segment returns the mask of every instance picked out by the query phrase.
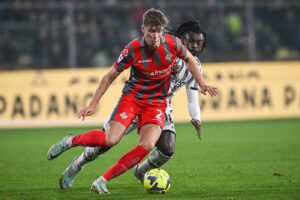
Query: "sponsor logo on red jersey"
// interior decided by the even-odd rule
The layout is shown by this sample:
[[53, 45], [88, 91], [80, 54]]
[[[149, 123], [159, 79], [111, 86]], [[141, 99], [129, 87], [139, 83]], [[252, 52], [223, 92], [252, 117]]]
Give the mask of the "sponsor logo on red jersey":
[[146, 59], [148, 60], [139, 60], [138, 63], [148, 63], [153, 61], [150, 59]]
[[170, 69], [162, 69], [164, 70], [159, 70], [148, 72], [143, 72], [144, 75], [151, 76], [155, 76], [163, 74], [163, 75]]

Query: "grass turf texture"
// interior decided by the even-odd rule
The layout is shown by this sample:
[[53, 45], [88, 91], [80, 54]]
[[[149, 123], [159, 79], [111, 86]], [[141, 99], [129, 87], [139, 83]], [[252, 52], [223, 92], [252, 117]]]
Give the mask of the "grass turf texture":
[[89, 191], [91, 185], [94, 180], [116, 162], [118, 158], [137, 145], [137, 134], [133, 133], [126, 137], [115, 147], [95, 161], [88, 164], [78, 176], [72, 188], [68, 190], [59, 189], [58, 180], [65, 169], [73, 158], [81, 153], [83, 147], [73, 148], [52, 161], [46, 160], [46, 153], [51, 145], [70, 133], [78, 134], [90, 130], [96, 127], [72, 128], [60, 128], [0, 130], [0, 200], [19, 199], [136, 199], [265, 199], [300, 199], [300, 118], [284, 120], [250, 121], [238, 122], [224, 122], [204, 123], [202, 130], [203, 140], [199, 141], [191, 124], [176, 124], [177, 141], [175, 154], [171, 161], [162, 167], [169, 173], [172, 181], [170, 191], [164, 195], [150, 195], [145, 192], [142, 185], [133, 175], [133, 169], [108, 183], [108, 188], [111, 194], [100, 196]]

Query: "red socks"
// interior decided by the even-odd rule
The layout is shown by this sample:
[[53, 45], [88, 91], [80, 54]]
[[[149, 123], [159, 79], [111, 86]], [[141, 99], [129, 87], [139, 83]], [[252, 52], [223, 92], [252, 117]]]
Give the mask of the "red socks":
[[75, 136], [72, 140], [72, 145], [75, 146], [79, 146], [77, 145], [84, 146], [97, 146], [106, 147], [106, 145], [105, 132], [100, 130], [94, 130]]
[[144, 159], [144, 158], [149, 152], [141, 146], [139, 145], [137, 146], [129, 152], [127, 153], [118, 160], [116, 164], [111, 167], [108, 171], [103, 174], [103, 177], [108, 181], [111, 179], [116, 177], [122, 174], [133, 167], [137, 164], [142, 160]]
[[[133, 167], [141, 161], [149, 152], [141, 146], [139, 145], [133, 149], [120, 158], [115, 165], [112, 166], [108, 171], [103, 174], [103, 177], [107, 180], [109, 180], [118, 176], [122, 174]], [[72, 145], [75, 146], [81, 145], [82, 146], [97, 146], [106, 147], [105, 132], [103, 131], [97, 130], [93, 130], [86, 133], [75, 136], [72, 140]]]

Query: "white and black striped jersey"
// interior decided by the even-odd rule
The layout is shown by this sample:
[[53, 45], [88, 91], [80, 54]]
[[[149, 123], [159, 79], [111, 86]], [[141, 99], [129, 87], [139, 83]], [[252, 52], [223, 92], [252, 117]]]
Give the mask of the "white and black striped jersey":
[[[187, 89], [198, 90], [198, 84], [194, 77], [188, 69], [186, 64], [184, 60], [177, 58], [176, 57], [175, 61], [180, 67], [179, 73], [177, 78], [173, 76], [172, 75], [171, 80], [169, 92], [167, 98], [168, 107], [171, 103], [171, 99], [180, 88], [185, 85]], [[197, 57], [195, 57], [196, 61], [201, 73], [203, 73], [201, 63]]]

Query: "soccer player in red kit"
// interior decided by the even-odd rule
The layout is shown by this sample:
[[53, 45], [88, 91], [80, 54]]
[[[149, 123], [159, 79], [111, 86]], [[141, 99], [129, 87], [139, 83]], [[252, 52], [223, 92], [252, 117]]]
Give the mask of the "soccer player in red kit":
[[168, 21], [164, 14], [158, 10], [152, 8], [146, 11], [143, 16], [143, 20], [142, 31], [145, 35], [130, 42], [122, 52], [120, 56], [108, 72], [102, 78], [88, 106], [80, 110], [76, 115], [84, 120], [86, 116], [89, 116], [93, 114], [99, 101], [109, 87], [113, 80], [124, 70], [130, 67], [131, 71], [129, 79], [125, 84], [124, 88], [115, 113], [113, 113], [113, 118], [110, 122], [106, 132], [98, 130], [93, 130], [76, 136], [70, 135], [52, 146], [49, 151], [47, 156], [50, 161], [65, 151], [75, 146], [92, 146], [111, 147], [115, 145], [120, 141], [126, 130], [133, 120], [138, 116], [138, 127], [139, 141], [137, 146], [129, 152], [124, 155], [107, 171], [99, 178], [93, 182], [91, 190], [100, 193], [108, 193], [106, 183], [110, 180], [122, 174], [136, 165], [153, 149], [160, 135], [164, 120], [164, 113], [166, 109], [166, 99], [169, 89], [171, 67], [174, 63], [175, 56], [181, 58], [186, 62], [188, 67], [200, 86], [203, 94], [207, 92], [212, 96], [216, 95], [216, 87], [206, 85], [194, 57], [183, 45], [179, 39], [174, 36], [162, 33], [164, 27], [167, 25]]

